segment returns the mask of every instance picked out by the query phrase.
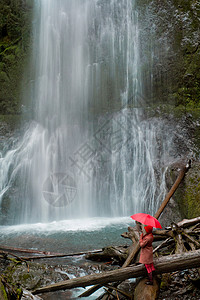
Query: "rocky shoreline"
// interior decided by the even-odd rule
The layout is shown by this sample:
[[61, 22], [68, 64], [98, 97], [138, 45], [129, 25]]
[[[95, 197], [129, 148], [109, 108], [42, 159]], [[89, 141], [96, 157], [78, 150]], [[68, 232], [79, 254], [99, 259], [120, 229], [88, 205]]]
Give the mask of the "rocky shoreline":
[[[0, 263], [1, 277], [5, 278], [9, 284], [16, 288], [18, 284], [24, 290], [24, 296], [21, 298], [25, 300], [36, 299], [51, 300], [74, 299], [78, 299], [78, 295], [82, 293], [81, 288], [75, 293], [71, 290], [53, 292], [39, 295], [37, 296], [32, 296], [25, 291], [30, 290], [50, 284], [69, 279], [71, 276], [79, 277], [87, 274], [91, 274], [117, 269], [119, 266], [115, 264], [109, 264], [106, 262], [91, 262], [82, 257], [80, 265], [70, 264], [59, 264], [48, 262], [34, 262], [28, 263], [28, 269], [26, 264], [13, 262], [9, 263], [5, 259], [0, 259]], [[178, 271], [157, 276], [158, 281], [160, 284], [160, 290], [157, 300], [176, 300], [180, 299], [187, 300], [195, 300], [200, 299], [200, 269], [193, 268], [195, 269], [187, 269], [182, 271]], [[127, 280], [122, 283], [119, 288], [129, 294], [133, 294], [136, 286], [141, 279], [134, 280]], [[119, 294], [119, 299], [128, 299], [128, 298]], [[94, 296], [87, 299], [96, 299]]]

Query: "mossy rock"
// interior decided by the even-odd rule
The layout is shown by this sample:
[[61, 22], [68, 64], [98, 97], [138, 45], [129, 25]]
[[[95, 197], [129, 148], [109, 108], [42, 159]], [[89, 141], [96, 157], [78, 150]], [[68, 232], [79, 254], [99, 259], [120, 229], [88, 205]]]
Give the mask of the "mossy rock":
[[[182, 182], [179, 186], [174, 195], [173, 194], [173, 199], [175, 200], [178, 205], [179, 210], [182, 218], [188, 218], [186, 219], [194, 218], [200, 216], [200, 162], [193, 162], [191, 168], [186, 174]], [[175, 172], [171, 170], [168, 174], [168, 182], [170, 177], [170, 172], [171, 174], [171, 183], [174, 182], [178, 175], [178, 171], [176, 170]]]
[[69, 279], [67, 275], [60, 272], [55, 271], [54, 268], [45, 264], [34, 263], [32, 262], [28, 262], [29, 268], [28, 270], [26, 263], [18, 263], [14, 262], [9, 265], [4, 273], [5, 277], [6, 277], [8, 282], [17, 288], [18, 284], [19, 285], [26, 289], [31, 290], [38, 288], [42, 286], [47, 285], [53, 282], [58, 282], [60, 281]]
[[10, 81], [8, 76], [7, 76], [6, 72], [0, 71], [0, 81], [1, 83], [5, 82], [9, 82]]
[[182, 213], [188, 218], [192, 218], [200, 216], [200, 163], [196, 163], [188, 173], [185, 178], [184, 183], [184, 190], [183, 201], [182, 206], [180, 202], [179, 207], [180, 205]]

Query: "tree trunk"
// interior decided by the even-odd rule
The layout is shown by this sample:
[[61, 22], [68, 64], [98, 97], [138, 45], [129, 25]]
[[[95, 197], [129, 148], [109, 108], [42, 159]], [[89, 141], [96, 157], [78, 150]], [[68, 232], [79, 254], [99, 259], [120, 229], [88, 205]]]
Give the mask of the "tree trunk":
[[[146, 274], [146, 270], [144, 264], [139, 264], [141, 265], [132, 266], [125, 268], [121, 268], [117, 270], [105, 272], [98, 274], [94, 274], [69, 280], [43, 287], [33, 291], [33, 294], [37, 294], [59, 290], [69, 289], [77, 287], [85, 287], [90, 285], [99, 284], [105, 284], [118, 281], [123, 281], [129, 278], [133, 278], [147, 275]], [[185, 253], [161, 257], [154, 260], [154, 264], [156, 269], [156, 274], [166, 273], [174, 271], [181, 270], [188, 268], [196, 268], [200, 267], [200, 250], [195, 250], [197, 251], [192, 251]]]
[[146, 280], [145, 278], [144, 278], [140, 280], [135, 289], [134, 294], [134, 300], [153, 300], [157, 299], [157, 298], [159, 291], [159, 284], [157, 280], [155, 279], [153, 279], [153, 284], [152, 286], [148, 285], [145, 284]]

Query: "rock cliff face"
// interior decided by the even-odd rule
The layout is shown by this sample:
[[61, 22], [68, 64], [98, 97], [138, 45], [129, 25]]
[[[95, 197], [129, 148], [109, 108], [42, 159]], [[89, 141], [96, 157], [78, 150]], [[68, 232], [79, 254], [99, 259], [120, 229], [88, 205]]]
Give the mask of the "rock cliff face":
[[[141, 8], [140, 18], [142, 18], [142, 25], [141, 29], [143, 33], [143, 38], [141, 42], [145, 72], [144, 82], [147, 87], [147, 95], [152, 97], [151, 102], [158, 103], [166, 103], [176, 107], [181, 106], [188, 108], [198, 107], [200, 102], [200, 67], [199, 63], [200, 59], [200, 34], [199, 30], [200, 18], [200, 2], [196, 0], [178, 0], [158, 1], [137, 1]], [[149, 39], [149, 48], [146, 47], [146, 39]], [[152, 80], [150, 81], [149, 71], [152, 75]]]
[[[187, 109], [199, 108], [200, 102], [200, 33], [199, 29], [200, 17], [200, 2], [197, 0], [173, 0], [165, 1], [136, 0], [136, 5], [139, 6], [139, 13], [141, 37], [141, 49], [143, 78], [145, 89], [144, 93], [151, 103], [160, 104], [170, 104], [174, 107], [181, 107]], [[31, 28], [33, 8], [33, 0], [1, 0], [0, 7], [0, 82], [1, 86], [0, 95], [0, 114], [15, 114], [21, 112], [21, 93], [30, 78], [24, 78], [23, 75], [28, 62], [27, 58], [30, 53], [31, 41]]]
[[[200, 134], [199, 130], [200, 114], [200, 27], [200, 2], [195, 0], [176, 0], [162, 1], [158, 0], [156, 1], [137, 1], [141, 8], [140, 18], [143, 19], [141, 30], [143, 35], [141, 41], [144, 75], [143, 80], [146, 87], [145, 96], [153, 106], [150, 115], [155, 115], [158, 117], [165, 118], [169, 124], [173, 124], [176, 139], [175, 143], [176, 147], [176, 161], [186, 161], [188, 157], [192, 159], [192, 167], [186, 175], [183, 182], [178, 189], [173, 197], [175, 201], [174, 206], [174, 214], [178, 203], [182, 218], [192, 218], [200, 215], [200, 197], [198, 180], [200, 172], [199, 158], [200, 150]], [[172, 185], [179, 173], [179, 162], [170, 166], [166, 178], [168, 190]], [[146, 39], [148, 39], [150, 47], [146, 49]], [[152, 73], [151, 81], [149, 73]], [[172, 209], [168, 216], [170, 216], [173, 209]]]

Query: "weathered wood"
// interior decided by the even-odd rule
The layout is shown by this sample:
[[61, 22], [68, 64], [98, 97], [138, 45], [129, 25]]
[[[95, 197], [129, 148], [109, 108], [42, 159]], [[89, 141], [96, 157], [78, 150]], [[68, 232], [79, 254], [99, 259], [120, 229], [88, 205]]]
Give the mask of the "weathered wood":
[[172, 226], [172, 232], [171, 230], [175, 243], [175, 253], [177, 254], [181, 254], [179, 253], [185, 252], [187, 251], [184, 244], [182, 236], [182, 233], [183, 229], [179, 228], [176, 223], [173, 223]]
[[56, 255], [61, 253], [54, 253], [45, 251], [41, 251], [32, 249], [25, 249], [13, 247], [11, 247], [0, 245], [0, 249], [8, 250], [9, 252], [9, 250], [12, 251], [19, 252], [30, 253], [45, 254], [45, 255], [48, 254], [52, 254]]
[[144, 278], [140, 280], [135, 289], [134, 294], [134, 300], [153, 300], [157, 299], [157, 298], [159, 291], [159, 284], [158, 282], [154, 277], [153, 281], [153, 285], [145, 285], [146, 279]]
[[129, 255], [128, 257], [122, 266], [122, 268], [125, 268], [130, 265], [132, 261], [140, 249], [140, 245], [138, 241], [134, 246], [133, 250], [132, 251]]
[[190, 236], [185, 232], [183, 231], [182, 235], [183, 234], [186, 238], [187, 240], [188, 238], [189, 242], [193, 243], [197, 248], [197, 249], [200, 248], [200, 244], [197, 240]]
[[121, 247], [122, 246], [113, 247], [109, 246], [111, 247], [105, 247], [102, 252], [98, 253], [90, 253], [86, 255], [86, 259], [101, 261], [103, 261], [107, 260], [111, 261], [114, 259], [116, 259], [118, 262], [123, 263], [127, 256], [127, 248]]
[[125, 238], [131, 239], [133, 243], [137, 242], [139, 239], [139, 235], [140, 235], [136, 228], [140, 228], [138, 224], [137, 224], [135, 228], [129, 226], [128, 228], [128, 232], [126, 232], [120, 235]]
[[[38, 255], [26, 257], [21, 257], [22, 259], [27, 260], [39, 259], [50, 258], [62, 257], [73, 256], [77, 256], [91, 253], [98, 253], [102, 251], [101, 249], [97, 249], [90, 251], [92, 250], [81, 252], [71, 253], [65, 254], [67, 253], [59, 253], [46, 251], [42, 251], [30, 249], [15, 248], [13, 247], [4, 246], [0, 245], [0, 250], [2, 249], [10, 251], [27, 253], [44, 254], [41, 256]], [[8, 253], [11, 255], [11, 254], [9, 251]], [[2, 252], [1, 250], [0, 252]]]
[[[96, 284], [105, 284], [118, 281], [123, 281], [129, 278], [134, 278], [146, 275], [146, 270], [143, 264], [138, 265], [130, 266], [126, 268], [121, 268], [116, 270], [105, 272], [98, 274], [94, 274], [72, 279], [37, 289], [33, 291], [33, 294], [37, 294], [44, 293], [52, 291], [60, 290], [69, 289], [77, 287], [83, 287]], [[200, 267], [200, 250], [195, 250], [197, 251], [192, 251], [185, 253], [161, 257], [154, 260], [154, 264], [156, 269], [156, 274], [167, 273], [169, 272], [191, 268], [196, 268]]]
[[[184, 219], [176, 224], [178, 225], [176, 226], [181, 227], [188, 227], [193, 225], [197, 225], [195, 224], [200, 223], [200, 217], [195, 217], [197, 218], [189, 219]], [[193, 228], [194, 229], [196, 226]]]
[[170, 242], [174, 242], [173, 241], [170, 237], [168, 238], [159, 245], [153, 250], [153, 254], [154, 253], [160, 249], [168, 245], [169, 245]]
[[[161, 214], [169, 201], [176, 190], [177, 189], [185, 174], [191, 166], [191, 161], [189, 161], [189, 163], [181, 169], [181, 170], [178, 177], [170, 190], [166, 196], [164, 200], [154, 216], [157, 220]], [[129, 255], [127, 259], [123, 265], [122, 268], [126, 267], [131, 263], [135, 256], [138, 252], [140, 248], [139, 242], [138, 241], [135, 245], [134, 249], [132, 251]]]
[[169, 237], [173, 237], [172, 232], [171, 230], [154, 230], [153, 233], [154, 236], [159, 235], [160, 236]]

